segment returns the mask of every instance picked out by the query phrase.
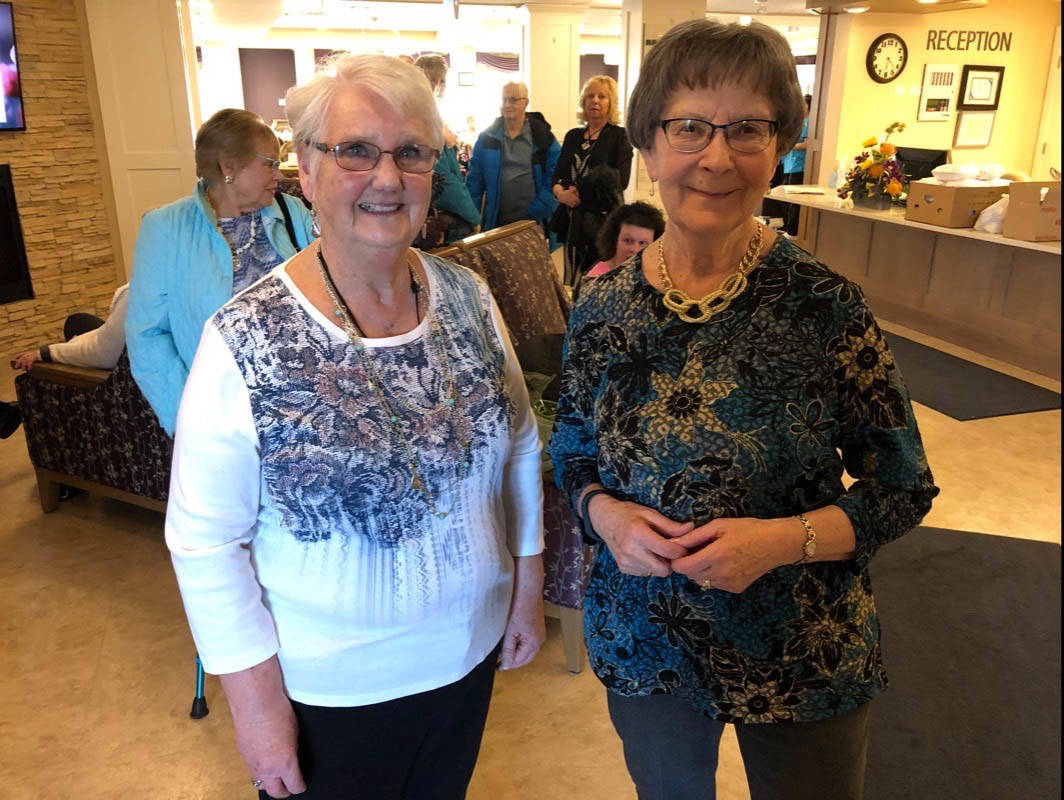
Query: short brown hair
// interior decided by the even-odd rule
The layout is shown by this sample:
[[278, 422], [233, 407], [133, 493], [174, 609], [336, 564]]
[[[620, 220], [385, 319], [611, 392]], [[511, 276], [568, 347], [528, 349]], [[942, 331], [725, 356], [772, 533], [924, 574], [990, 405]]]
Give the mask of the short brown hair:
[[794, 58], [784, 37], [772, 28], [759, 23], [743, 26], [736, 23], [722, 24], [701, 19], [680, 23], [669, 30], [648, 52], [628, 105], [627, 130], [631, 143], [638, 149], [650, 149], [665, 106], [675, 91], [682, 86], [690, 89], [715, 88], [728, 83], [738, 83], [766, 96], [773, 107], [779, 126], [776, 145], [778, 154], [788, 152], [798, 140], [806, 110], [797, 76]]
[[445, 82], [448, 70], [447, 62], [442, 56], [435, 54], [422, 54], [413, 63], [414, 66], [422, 70], [425, 74], [431, 86], [437, 84], [441, 84]]
[[200, 127], [195, 140], [195, 156], [196, 174], [210, 184], [222, 181], [223, 177], [219, 164], [224, 160], [231, 159], [243, 166], [250, 162], [263, 141], [277, 141], [276, 135], [259, 115], [249, 111], [229, 108], [216, 112]]

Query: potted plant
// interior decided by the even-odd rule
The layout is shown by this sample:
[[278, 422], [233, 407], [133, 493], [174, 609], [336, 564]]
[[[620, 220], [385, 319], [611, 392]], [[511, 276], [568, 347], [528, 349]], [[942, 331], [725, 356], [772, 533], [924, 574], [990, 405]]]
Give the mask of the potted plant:
[[884, 210], [905, 191], [904, 177], [895, 156], [896, 147], [887, 141], [892, 133], [904, 130], [905, 124], [895, 121], [886, 128], [882, 143], [877, 137], [871, 137], [862, 142], [862, 151], [854, 160], [853, 165], [846, 175], [845, 184], [838, 189], [839, 198], [852, 197], [855, 206]]

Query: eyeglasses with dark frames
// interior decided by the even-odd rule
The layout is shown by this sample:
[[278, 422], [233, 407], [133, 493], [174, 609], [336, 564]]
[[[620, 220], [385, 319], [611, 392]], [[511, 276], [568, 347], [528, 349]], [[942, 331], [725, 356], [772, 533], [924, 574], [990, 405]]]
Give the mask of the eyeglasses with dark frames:
[[751, 154], [760, 152], [766, 149], [779, 130], [779, 121], [762, 119], [745, 119], [723, 124], [716, 124], [696, 118], [672, 118], [659, 121], [669, 147], [679, 152], [694, 153], [702, 151], [712, 140], [717, 130], [722, 131], [726, 142], [732, 150], [741, 153]]
[[278, 170], [282, 164], [281, 160], [265, 155], [258, 153], [254, 153], [255, 156], [264, 160], [269, 164], [271, 170]]
[[391, 155], [396, 165], [401, 171], [414, 174], [422, 174], [432, 171], [439, 156], [439, 151], [426, 145], [414, 143], [401, 145], [393, 150], [384, 150], [369, 142], [354, 141], [356, 142], [342, 142], [332, 146], [319, 142], [312, 143], [314, 147], [324, 153], [332, 153], [338, 166], [348, 171], [361, 172], [374, 169], [384, 154]]

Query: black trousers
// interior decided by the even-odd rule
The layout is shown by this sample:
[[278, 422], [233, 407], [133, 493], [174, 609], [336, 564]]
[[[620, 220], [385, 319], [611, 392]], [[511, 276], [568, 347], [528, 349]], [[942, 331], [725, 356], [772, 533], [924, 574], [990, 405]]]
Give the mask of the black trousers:
[[[866, 759], [869, 704], [832, 720], [799, 723], [783, 722], [734, 725], [748, 781], [751, 800], [862, 800]], [[687, 702], [672, 695], [625, 697], [607, 691], [610, 718], [622, 740], [626, 764], [637, 789], [639, 800], [716, 800], [715, 777], [718, 759], [718, 747], [725, 723], [710, 719]]]
[[[366, 706], [340, 708], [312, 706], [292, 701], [299, 728], [298, 758], [308, 790], [294, 797], [304, 800], [463, 800], [475, 767], [492, 692], [501, 643], [463, 679], [437, 689]], [[260, 790], [260, 800], [268, 800], [269, 795]]]

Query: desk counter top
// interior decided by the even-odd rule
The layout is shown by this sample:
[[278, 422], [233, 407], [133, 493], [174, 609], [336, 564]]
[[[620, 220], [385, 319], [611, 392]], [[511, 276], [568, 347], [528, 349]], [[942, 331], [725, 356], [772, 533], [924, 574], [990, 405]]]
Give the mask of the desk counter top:
[[833, 188], [821, 187], [823, 194], [784, 193], [784, 186], [778, 186], [767, 192], [766, 197], [807, 207], [821, 211], [826, 211], [858, 217], [868, 220], [893, 224], [925, 230], [940, 234], [962, 237], [1010, 247], [1032, 250], [1061, 255], [1061, 241], [1049, 242], [1034, 242], [1005, 237], [1000, 234], [993, 234], [977, 231], [972, 228], [949, 228], [912, 221], [905, 219], [905, 209], [899, 207], [881, 211], [853, 207], [852, 201], [840, 199]]

